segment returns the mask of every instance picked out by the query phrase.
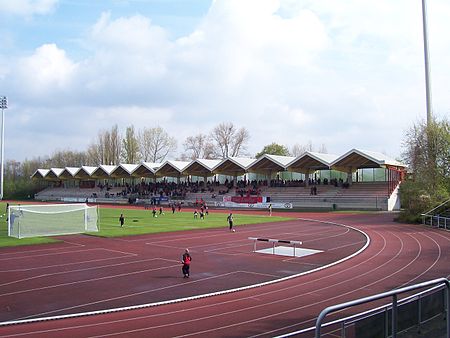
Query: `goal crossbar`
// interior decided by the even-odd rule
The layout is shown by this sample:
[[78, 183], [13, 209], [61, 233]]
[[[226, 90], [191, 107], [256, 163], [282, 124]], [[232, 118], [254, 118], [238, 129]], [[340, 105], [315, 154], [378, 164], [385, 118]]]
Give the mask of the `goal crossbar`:
[[91, 206], [83, 203], [81, 204], [55, 204], [33, 205], [18, 205], [10, 206], [8, 210], [8, 235], [12, 237], [21, 238], [30, 237], [49, 236], [73, 234], [98, 231], [98, 211], [97, 206]]

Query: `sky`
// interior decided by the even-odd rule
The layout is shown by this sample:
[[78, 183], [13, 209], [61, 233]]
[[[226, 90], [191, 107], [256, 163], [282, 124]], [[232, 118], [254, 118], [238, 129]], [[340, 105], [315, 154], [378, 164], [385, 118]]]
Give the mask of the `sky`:
[[[246, 127], [250, 134], [248, 154], [252, 156], [272, 141], [291, 148], [295, 144], [325, 145], [328, 153], [340, 155], [353, 148], [382, 152], [394, 158], [400, 158], [405, 131], [426, 118], [421, 0], [72, 0], [0, 0], [0, 96], [7, 96], [9, 104], [5, 114], [5, 159], [18, 161], [48, 156], [63, 150], [85, 151], [101, 130], [108, 130], [116, 123], [123, 134], [127, 126], [133, 125], [137, 130], [159, 126], [178, 140], [178, 154], [182, 152], [186, 137], [208, 132], [221, 122], [232, 122], [237, 128]], [[427, 1], [433, 114], [439, 118], [450, 116], [450, 64], [447, 59], [450, 54], [450, 2], [446, 0]]]

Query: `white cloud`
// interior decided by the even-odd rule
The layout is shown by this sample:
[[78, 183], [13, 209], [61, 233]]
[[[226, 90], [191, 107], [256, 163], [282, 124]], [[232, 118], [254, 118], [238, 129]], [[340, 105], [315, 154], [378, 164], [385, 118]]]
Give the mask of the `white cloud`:
[[50, 98], [61, 91], [73, 89], [69, 87], [72, 83], [73, 77], [77, 69], [77, 64], [70, 60], [66, 55], [65, 51], [59, 48], [54, 44], [45, 44], [35, 50], [33, 55], [19, 59], [17, 63], [17, 68], [14, 79], [17, 85], [25, 96], [38, 96], [41, 98], [45, 97]]
[[136, 52], [141, 53], [145, 51], [150, 51], [162, 48], [168, 43], [167, 35], [163, 28], [151, 24], [151, 19], [138, 15], [126, 18], [119, 18], [115, 20], [111, 20], [111, 14], [108, 12], [104, 12], [91, 30], [91, 36], [92, 42], [96, 44], [95, 48], [106, 49], [117, 53], [132, 53]]
[[92, 53], [92, 57], [86, 59], [80, 72], [80, 80], [91, 93], [87, 93], [88, 98], [93, 93], [93, 100], [102, 99], [105, 92], [109, 92], [109, 96], [113, 96], [118, 104], [132, 104], [135, 99], [134, 105], [146, 100], [154, 88], [158, 89], [163, 81], [167, 71], [167, 64], [171, 48], [171, 44], [164, 29], [151, 23], [150, 19], [140, 15], [112, 20], [110, 13], [103, 13], [90, 31], [86, 43]]
[[[139, 14], [116, 18], [106, 11], [87, 29], [83, 44], [89, 56], [75, 62], [69, 50], [63, 50], [55, 44], [44, 44], [32, 53], [14, 63], [5, 58], [0, 58], [0, 63], [15, 74], [14, 90], [17, 102], [17, 125], [21, 115], [26, 115], [22, 128], [27, 129], [31, 140], [46, 132], [44, 126], [57, 117], [72, 127], [63, 132], [77, 134], [60, 140], [70, 146], [73, 140], [91, 140], [98, 130], [107, 128], [116, 123], [124, 127], [133, 124], [137, 127], [160, 125], [176, 137], [181, 145], [187, 136], [207, 132], [223, 120], [248, 128], [252, 137], [249, 150], [256, 154], [265, 144], [276, 142], [290, 146], [297, 143], [325, 144], [330, 152], [341, 153], [353, 147], [387, 151], [395, 157], [399, 152], [403, 130], [420, 116], [424, 116], [423, 62], [420, 3], [413, 3], [408, 0], [348, 0], [344, 1], [326, 0], [217, 0], [193, 31], [178, 39], [172, 39], [165, 28], [157, 25], [148, 17]], [[439, 64], [432, 67], [436, 93], [435, 106], [448, 112], [450, 101], [446, 91], [449, 72], [446, 57], [450, 52], [447, 18], [450, 14], [450, 6], [443, 0], [435, 0], [428, 8], [434, 14], [430, 31], [434, 33], [430, 41], [432, 59]], [[22, 142], [15, 154], [34, 152], [32, 140], [27, 148]], [[0, 78], [11, 81], [5, 72], [0, 70]], [[36, 119], [42, 122], [42, 128], [37, 126]]]
[[41, 15], [48, 14], [54, 10], [59, 0], [0, 0], [0, 6], [2, 14], [9, 14], [23, 16], [28, 17], [36, 14]]

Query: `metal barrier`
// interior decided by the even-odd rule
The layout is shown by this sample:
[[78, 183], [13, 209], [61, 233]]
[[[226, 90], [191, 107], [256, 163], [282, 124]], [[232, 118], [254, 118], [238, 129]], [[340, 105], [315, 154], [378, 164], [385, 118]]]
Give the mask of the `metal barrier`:
[[438, 215], [434, 215], [422, 214], [422, 221], [424, 225], [428, 225], [446, 229], [446, 230], [450, 230], [450, 219], [449, 217], [445, 217]]
[[425, 225], [435, 226], [439, 228], [445, 228], [446, 230], [450, 230], [450, 217], [448, 217], [448, 213], [450, 209], [450, 199], [444, 202], [425, 213], [421, 214], [422, 218], [422, 223]]
[[278, 243], [282, 243], [286, 244], [293, 245], [293, 255], [295, 258], [296, 254], [296, 245], [302, 245], [302, 242], [300, 241], [283, 240], [277, 239], [262, 238], [248, 237], [249, 240], [253, 240], [254, 242], [254, 248], [253, 250], [255, 253], [256, 249], [256, 245], [257, 241], [267, 242], [272, 243], [272, 253], [275, 254], [275, 245]]
[[[446, 288], [445, 291], [446, 325], [446, 331], [447, 337], [450, 337], [450, 281], [445, 278], [441, 278], [410, 286], [390, 291], [376, 295], [367, 297], [352, 301], [328, 307], [320, 313], [317, 319], [315, 329], [315, 337], [320, 338], [321, 334], [322, 322], [328, 314], [354, 306], [372, 302], [383, 298], [392, 297], [392, 338], [397, 338], [397, 316], [398, 312], [397, 309], [398, 295], [400, 294], [418, 289], [436, 285], [441, 285], [445, 284]], [[337, 324], [339, 321], [335, 321]]]

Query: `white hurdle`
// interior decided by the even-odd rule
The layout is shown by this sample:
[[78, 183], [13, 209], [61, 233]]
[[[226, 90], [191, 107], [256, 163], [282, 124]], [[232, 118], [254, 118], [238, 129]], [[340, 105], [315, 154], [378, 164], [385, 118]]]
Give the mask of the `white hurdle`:
[[252, 237], [248, 237], [249, 240], [253, 240], [254, 242], [254, 247], [253, 252], [256, 252], [256, 244], [258, 241], [269, 242], [267, 243], [272, 243], [272, 254], [275, 254], [275, 247], [277, 243], [281, 243], [288, 244], [293, 246], [293, 256], [296, 257], [296, 245], [302, 245], [302, 242], [300, 241], [282, 240], [278, 239], [260, 238]]

